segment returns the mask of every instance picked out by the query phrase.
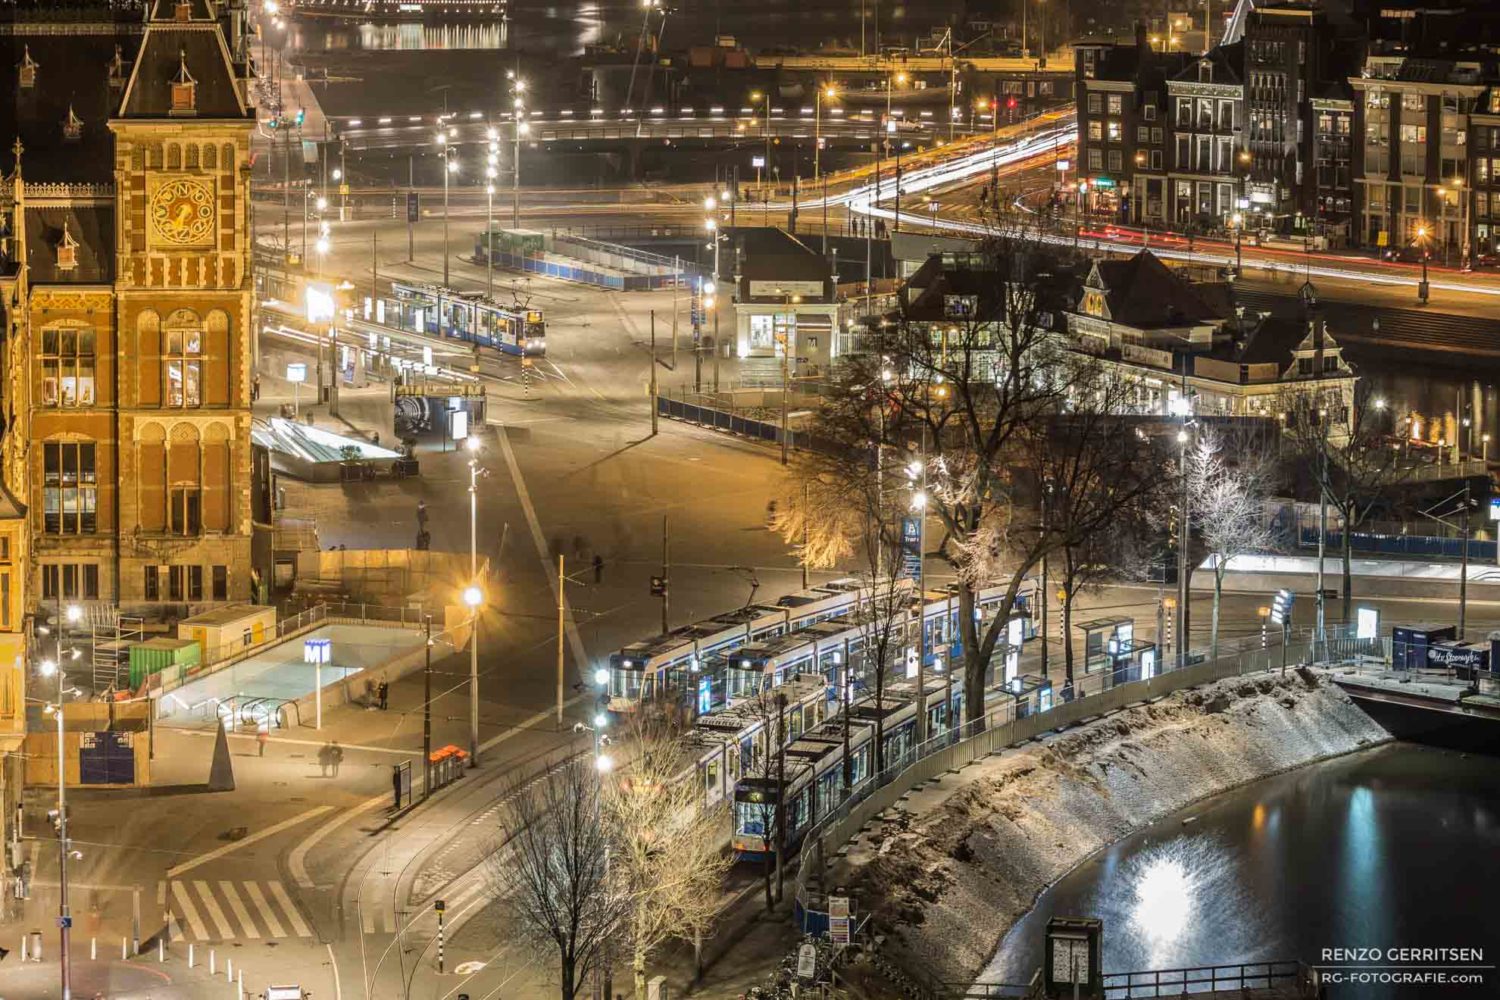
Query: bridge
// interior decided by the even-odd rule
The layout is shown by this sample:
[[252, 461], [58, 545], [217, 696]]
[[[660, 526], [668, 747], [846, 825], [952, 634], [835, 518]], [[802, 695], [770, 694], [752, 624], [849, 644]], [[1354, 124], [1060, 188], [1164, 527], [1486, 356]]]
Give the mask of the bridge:
[[1345, 664], [1329, 675], [1373, 719], [1398, 738], [1413, 738], [1445, 745], [1479, 749], [1500, 747], [1500, 693], [1492, 671], [1478, 669], [1478, 686], [1464, 669], [1390, 669], [1388, 657], [1383, 663], [1371, 659]]
[[[815, 108], [773, 109], [769, 118], [750, 109], [727, 110], [719, 106], [704, 109], [656, 107], [607, 113], [599, 108], [581, 114], [569, 108], [554, 112], [529, 112], [521, 124], [521, 140], [527, 143], [576, 143], [597, 146], [619, 146], [662, 141], [699, 147], [748, 144], [762, 141], [788, 139], [810, 143], [820, 136], [827, 146], [867, 146], [887, 134], [883, 123], [884, 109], [847, 113], [840, 109], [825, 110], [818, 116]], [[343, 139], [349, 151], [404, 150], [432, 147], [438, 124], [432, 116], [331, 117], [334, 133]], [[451, 144], [464, 145], [514, 142], [516, 124], [509, 111], [490, 119], [479, 111], [448, 122]], [[948, 108], [913, 111], [893, 109], [897, 137], [921, 146], [949, 139]], [[952, 123], [953, 137], [968, 137], [993, 131], [993, 116], [965, 114], [964, 120]]]

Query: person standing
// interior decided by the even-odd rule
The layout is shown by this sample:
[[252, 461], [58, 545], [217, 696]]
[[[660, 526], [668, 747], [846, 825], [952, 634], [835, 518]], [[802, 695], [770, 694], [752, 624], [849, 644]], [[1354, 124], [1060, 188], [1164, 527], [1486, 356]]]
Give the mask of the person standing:
[[260, 729], [257, 734], [258, 757], [264, 758], [267, 745], [269, 741], [269, 732], [265, 729]]
[[388, 710], [389, 683], [383, 680], [377, 685], [377, 692], [380, 710], [384, 711]]
[[335, 740], [330, 747], [330, 757], [333, 777], [337, 779], [343, 755], [343, 750]]
[[601, 555], [597, 554], [593, 557], [592, 564], [595, 584], [602, 584], [602, 577], [604, 565]]
[[328, 777], [328, 772], [332, 762], [331, 744], [326, 744], [319, 749], [318, 756], [318, 760], [322, 777]]

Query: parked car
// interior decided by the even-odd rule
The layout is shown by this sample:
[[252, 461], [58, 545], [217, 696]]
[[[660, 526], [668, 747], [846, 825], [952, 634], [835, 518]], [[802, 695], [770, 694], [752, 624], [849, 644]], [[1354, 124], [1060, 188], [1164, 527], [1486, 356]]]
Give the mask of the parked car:
[[1412, 244], [1402, 247], [1391, 247], [1384, 250], [1381, 255], [1381, 259], [1389, 262], [1412, 263], [1420, 263], [1424, 260], [1430, 260], [1430, 251]]

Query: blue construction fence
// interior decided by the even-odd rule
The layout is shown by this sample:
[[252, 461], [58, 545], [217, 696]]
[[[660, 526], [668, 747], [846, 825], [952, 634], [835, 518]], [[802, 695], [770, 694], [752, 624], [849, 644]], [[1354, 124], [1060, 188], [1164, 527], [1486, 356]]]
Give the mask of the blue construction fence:
[[[681, 281], [680, 276], [671, 274], [639, 275], [614, 274], [593, 268], [583, 261], [569, 262], [556, 257], [521, 254], [495, 249], [492, 253], [494, 266], [527, 273], [581, 283], [618, 291], [640, 291], [671, 287]], [[483, 262], [485, 251], [481, 240], [476, 242], [475, 257]]]
[[[1427, 558], [1442, 558], [1461, 559], [1463, 552], [1463, 540], [1456, 537], [1366, 532], [1356, 530], [1350, 534], [1351, 551], [1368, 554], [1393, 555]], [[1496, 540], [1471, 538], [1468, 543], [1468, 557], [1472, 561], [1493, 563], [1496, 559], [1497, 545]], [[1298, 542], [1302, 548], [1317, 548], [1318, 532], [1315, 526], [1302, 526]], [[1330, 529], [1327, 533], [1326, 549], [1330, 552], [1339, 552], [1343, 544], [1343, 533], [1341, 529]]]

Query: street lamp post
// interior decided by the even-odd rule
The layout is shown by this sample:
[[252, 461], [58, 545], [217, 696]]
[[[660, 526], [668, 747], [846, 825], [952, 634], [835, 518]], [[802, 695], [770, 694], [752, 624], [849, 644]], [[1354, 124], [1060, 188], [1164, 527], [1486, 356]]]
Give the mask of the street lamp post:
[[1419, 226], [1416, 231], [1416, 235], [1421, 255], [1421, 278], [1418, 290], [1418, 303], [1424, 305], [1428, 302], [1429, 296], [1428, 265], [1428, 229], [1424, 226]]
[[519, 211], [519, 190], [521, 166], [521, 140], [528, 130], [528, 126], [524, 120], [525, 110], [523, 94], [526, 88], [526, 80], [513, 76], [513, 118], [514, 154], [512, 176], [512, 228], [520, 228]]
[[466, 444], [471, 456], [469, 461], [470, 477], [469, 493], [470, 499], [470, 584], [463, 592], [463, 599], [471, 614], [472, 634], [470, 638], [470, 767], [477, 766], [479, 753], [479, 698], [478, 653], [480, 622], [480, 610], [485, 596], [478, 584], [477, 565], [477, 488], [479, 477], [485, 473], [478, 461], [479, 439], [471, 432]]
[[453, 156], [454, 148], [448, 143], [449, 133], [440, 128], [436, 140], [440, 150], [443, 164], [443, 286], [448, 288], [450, 275], [449, 212], [450, 175], [457, 172], [458, 165]]
[[[58, 622], [55, 638], [55, 659], [41, 663], [41, 670], [44, 676], [50, 672], [55, 674], [57, 683], [57, 698], [54, 709], [57, 725], [58, 831], [59, 841], [59, 911], [58, 920], [60, 947], [59, 955], [61, 992], [63, 1000], [71, 1000], [71, 979], [70, 934], [72, 921], [68, 899], [68, 876], [69, 842], [67, 829], [66, 778], [64, 745], [65, 729], [63, 702], [66, 693], [65, 676], [62, 667], [63, 622]], [[81, 609], [75, 604], [66, 608], [65, 619], [68, 624], [75, 623], [81, 618]]]
[[497, 134], [494, 129], [489, 129], [487, 136], [489, 141], [486, 164], [487, 222], [485, 237], [487, 276], [487, 295], [492, 299], [494, 295], [493, 278], [493, 198], [495, 191], [495, 182], [498, 175], [498, 149]]
[[1241, 243], [1244, 218], [1242, 212], [1235, 212], [1231, 218], [1235, 233], [1235, 257], [1236, 261], [1235, 270], [1236, 278], [1242, 273], [1242, 256]]

